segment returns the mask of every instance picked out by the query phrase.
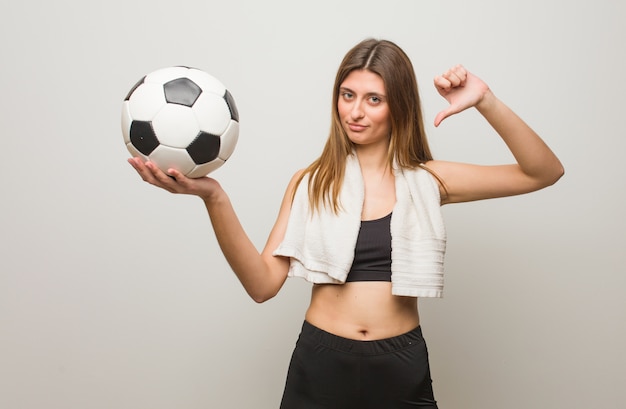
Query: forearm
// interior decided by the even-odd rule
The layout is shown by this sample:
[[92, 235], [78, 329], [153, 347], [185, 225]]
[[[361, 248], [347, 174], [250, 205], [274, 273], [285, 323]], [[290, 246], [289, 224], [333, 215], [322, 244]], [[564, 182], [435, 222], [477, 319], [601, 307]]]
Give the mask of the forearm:
[[540, 185], [547, 186], [553, 184], [561, 177], [564, 171], [561, 162], [541, 138], [515, 113], [489, 91], [476, 107], [507, 145], [524, 174], [536, 180]]
[[[262, 302], [274, 296], [283, 284], [284, 279], [279, 272], [275, 271], [276, 266], [268, 264], [267, 257], [260, 253], [248, 237], [241, 224], [226, 193], [221, 191], [210, 198], [204, 198], [204, 202], [209, 215], [219, 245], [227, 261], [249, 295], [257, 302]], [[269, 260], [278, 264], [282, 260]]]

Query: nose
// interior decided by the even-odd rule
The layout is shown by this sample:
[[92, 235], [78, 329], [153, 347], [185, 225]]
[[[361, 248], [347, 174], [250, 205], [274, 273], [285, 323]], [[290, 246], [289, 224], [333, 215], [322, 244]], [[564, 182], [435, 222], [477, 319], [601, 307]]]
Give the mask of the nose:
[[351, 114], [352, 119], [359, 119], [363, 118], [364, 114], [364, 112], [361, 105], [361, 101], [355, 100], [351, 108], [350, 114]]

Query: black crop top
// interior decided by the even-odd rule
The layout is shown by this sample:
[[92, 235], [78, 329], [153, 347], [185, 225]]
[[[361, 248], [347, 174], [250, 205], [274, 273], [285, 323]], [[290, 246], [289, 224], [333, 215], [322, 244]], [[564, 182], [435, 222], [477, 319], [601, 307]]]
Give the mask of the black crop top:
[[391, 213], [381, 219], [362, 221], [355, 248], [355, 256], [349, 273], [345, 282], [366, 281], [391, 281], [391, 238], [390, 227]]

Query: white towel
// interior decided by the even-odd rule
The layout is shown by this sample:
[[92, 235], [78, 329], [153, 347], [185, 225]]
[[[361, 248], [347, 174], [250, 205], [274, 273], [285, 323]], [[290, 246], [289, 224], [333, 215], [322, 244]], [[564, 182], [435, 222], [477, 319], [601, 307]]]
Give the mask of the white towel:
[[[289, 277], [301, 277], [312, 283], [343, 284], [352, 265], [357, 237], [360, 229], [362, 208], [364, 199], [364, 186], [359, 163], [356, 155], [352, 154], [347, 159], [344, 181], [339, 197], [341, 209], [338, 214], [324, 207], [314, 213], [309, 207], [308, 192], [308, 177], [304, 178], [296, 191], [284, 240], [272, 254], [290, 257]], [[439, 186], [434, 177], [425, 169], [400, 169], [396, 167], [394, 171], [396, 188], [396, 203], [391, 217], [392, 255], [392, 295], [422, 297], [441, 297], [443, 293], [443, 268], [446, 244], [446, 232], [441, 212]]]

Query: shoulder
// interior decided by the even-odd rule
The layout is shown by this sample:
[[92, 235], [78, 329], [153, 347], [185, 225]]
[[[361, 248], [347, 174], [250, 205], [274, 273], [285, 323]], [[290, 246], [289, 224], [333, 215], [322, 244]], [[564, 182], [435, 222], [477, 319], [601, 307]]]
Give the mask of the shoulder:
[[439, 161], [435, 160], [430, 160], [420, 165], [420, 169], [424, 170], [427, 175], [428, 173], [437, 185], [439, 189], [441, 204], [447, 203], [448, 194], [448, 190], [447, 186], [445, 182], [445, 175], [447, 172], [447, 166], [450, 162]]
[[305, 168], [296, 171], [292, 176], [289, 182], [288, 187], [288, 191], [294, 191], [305, 178], [307, 173]]
[[289, 203], [290, 204], [293, 200], [297, 191], [299, 186], [306, 182], [306, 169], [300, 169], [294, 173], [291, 177], [287, 186], [285, 193], [284, 192], [283, 204]]

